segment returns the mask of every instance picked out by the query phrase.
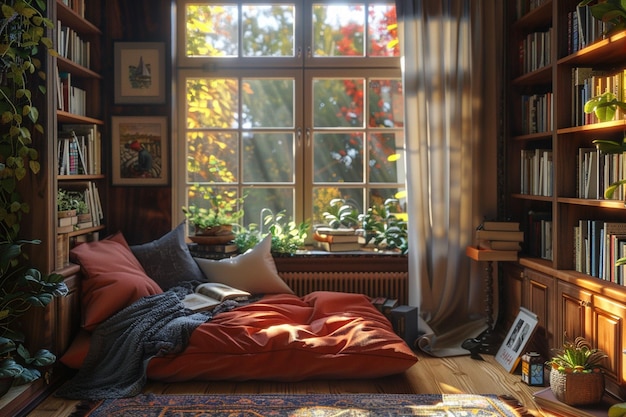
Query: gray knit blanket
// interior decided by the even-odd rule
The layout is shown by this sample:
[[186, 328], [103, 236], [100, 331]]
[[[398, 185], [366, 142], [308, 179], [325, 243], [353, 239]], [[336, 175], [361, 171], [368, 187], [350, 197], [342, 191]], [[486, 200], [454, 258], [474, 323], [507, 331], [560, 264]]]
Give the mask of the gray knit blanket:
[[57, 395], [65, 398], [90, 400], [129, 397], [140, 393], [147, 380], [146, 371], [149, 361], [153, 357], [179, 353], [184, 350], [193, 331], [201, 324], [211, 319], [217, 312], [231, 309], [238, 303], [224, 302], [212, 312], [192, 312], [184, 308], [180, 300], [180, 294], [171, 290], [160, 294], [142, 298], [99, 325], [92, 335], [89, 353], [77, 374], [57, 391]]

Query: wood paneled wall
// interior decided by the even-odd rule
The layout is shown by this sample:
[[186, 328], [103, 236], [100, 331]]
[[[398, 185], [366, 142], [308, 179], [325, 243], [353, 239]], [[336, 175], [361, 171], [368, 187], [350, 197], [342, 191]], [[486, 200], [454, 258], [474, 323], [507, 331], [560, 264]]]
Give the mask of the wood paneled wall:
[[[103, 44], [104, 108], [104, 118], [106, 125], [103, 134], [110, 140], [111, 135], [110, 124], [111, 116], [167, 116], [171, 127], [171, 95], [169, 89], [171, 82], [171, 54], [166, 53], [166, 104], [115, 105], [113, 97], [114, 85], [113, 48], [114, 42], [164, 42], [166, 51], [171, 51], [171, 36], [172, 0], [132, 0], [108, 0], [102, 2], [103, 26], [104, 40]], [[106, 221], [108, 234], [121, 230], [130, 244], [144, 243], [158, 238], [171, 229], [172, 215], [171, 185], [157, 187], [113, 186], [109, 183], [106, 191], [107, 205]], [[104, 164], [110, 177], [111, 170], [111, 145], [104, 148], [105, 159]]]

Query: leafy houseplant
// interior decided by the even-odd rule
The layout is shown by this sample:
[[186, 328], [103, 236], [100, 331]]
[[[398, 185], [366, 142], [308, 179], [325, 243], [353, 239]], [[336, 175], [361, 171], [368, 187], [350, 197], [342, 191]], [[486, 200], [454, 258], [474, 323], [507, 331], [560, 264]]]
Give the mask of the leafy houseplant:
[[274, 254], [281, 254], [288, 255], [293, 254], [299, 249], [303, 247], [310, 225], [308, 222], [297, 223], [286, 216], [284, 211], [280, 212], [275, 215], [269, 209], [265, 209], [261, 212], [267, 211], [268, 213], [263, 219], [263, 227], [260, 231], [258, 225], [254, 224], [250, 224], [247, 229], [242, 227], [235, 234], [234, 242], [238, 247], [240, 254], [252, 248], [262, 240], [267, 235], [262, 232], [265, 230], [272, 234], [271, 251]]
[[550, 387], [557, 399], [571, 405], [593, 404], [600, 401], [604, 393], [604, 382], [603, 365], [607, 355], [599, 349], [593, 348], [585, 338], [579, 336], [572, 342], [566, 340], [561, 348], [555, 352], [555, 356], [547, 362], [551, 366], [550, 375]]
[[31, 307], [46, 307], [54, 297], [65, 295], [68, 289], [59, 274], [44, 275], [28, 264], [28, 257], [22, 250], [23, 245], [41, 243], [37, 240], [19, 239], [22, 217], [30, 212], [30, 207], [20, 193], [19, 183], [30, 174], [35, 175], [41, 170], [36, 138], [44, 138], [44, 129], [39, 120], [38, 102], [44, 102], [46, 90], [46, 75], [42, 68], [42, 59], [46, 51], [53, 55], [52, 41], [46, 34], [54, 25], [45, 15], [46, 2], [42, 0], [7, 0], [2, 3], [0, 19], [0, 340], [0, 375], [8, 374], [14, 377], [12, 384], [26, 383], [41, 376], [33, 367], [52, 364], [56, 358], [46, 350], [31, 356], [25, 346], [24, 335], [18, 329], [19, 320]]
[[397, 199], [388, 199], [381, 205], [374, 205], [366, 210], [367, 211], [359, 216], [365, 236], [366, 243], [371, 243], [378, 247], [382, 247], [393, 250], [397, 248], [401, 253], [406, 254], [408, 250], [408, 238], [406, 214], [399, 212]]
[[585, 103], [584, 108], [584, 113], [594, 113], [599, 121], [602, 122], [610, 121], [614, 119], [616, 111], [618, 107], [626, 112], [626, 102], [620, 101], [612, 92], [606, 92], [598, 96], [592, 98]]
[[190, 223], [194, 225], [197, 235], [208, 229], [224, 226], [231, 226], [244, 216], [243, 203], [246, 196], [237, 198], [235, 191], [224, 190], [220, 192], [216, 189], [209, 187], [202, 187], [196, 186], [194, 191], [199, 192], [207, 203], [206, 207], [195, 205], [191, 205], [182, 208], [183, 212]]
[[350, 205], [346, 203], [344, 199], [336, 198], [330, 201], [327, 208], [322, 214], [322, 215], [329, 226], [335, 229], [343, 227], [344, 228], [353, 228], [359, 225], [358, 211]]
[[39, 270], [25, 266], [19, 261], [24, 258], [21, 247], [26, 244], [39, 244], [39, 241], [19, 241], [14, 242], [6, 241], [0, 242], [0, 376], [13, 376], [13, 385], [21, 384], [30, 382], [40, 377], [42, 373], [35, 367], [46, 367], [55, 362], [56, 358], [53, 354], [46, 350], [40, 350], [32, 357], [24, 346], [25, 340], [24, 334], [18, 329], [19, 319], [32, 307], [46, 307], [56, 296], [65, 296], [69, 291], [60, 274], [42, 275]]

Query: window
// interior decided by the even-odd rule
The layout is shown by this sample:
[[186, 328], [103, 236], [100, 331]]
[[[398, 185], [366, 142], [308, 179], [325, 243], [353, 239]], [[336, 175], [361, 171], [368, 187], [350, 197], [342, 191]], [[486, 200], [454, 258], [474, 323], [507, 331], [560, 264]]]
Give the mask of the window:
[[344, 198], [361, 213], [374, 204], [382, 204], [387, 198], [400, 196], [404, 187], [404, 114], [399, 52], [395, 30], [395, 4], [386, 0], [333, 3], [326, 1], [196, 1], [178, 0], [177, 60], [178, 172], [175, 202], [179, 208], [189, 204], [201, 205], [206, 187], [246, 196], [244, 224], [259, 223], [266, 208], [275, 213], [283, 211], [297, 222], [308, 220], [314, 224], [322, 221], [322, 213], [332, 198]]

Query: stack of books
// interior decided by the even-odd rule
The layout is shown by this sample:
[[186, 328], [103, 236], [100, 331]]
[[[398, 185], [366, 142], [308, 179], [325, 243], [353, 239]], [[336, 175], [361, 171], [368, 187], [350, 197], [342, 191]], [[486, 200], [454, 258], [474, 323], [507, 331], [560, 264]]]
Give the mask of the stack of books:
[[476, 237], [479, 260], [514, 261], [518, 260], [518, 255], [522, 248], [521, 244], [524, 240], [524, 233], [520, 230], [518, 222], [506, 221], [499, 222], [497, 221], [485, 221], [476, 231]]
[[343, 228], [317, 227], [313, 234], [314, 242], [313, 246], [316, 249], [329, 252], [352, 251], [356, 251], [361, 250], [361, 245], [359, 242], [359, 237], [353, 228]]
[[193, 257], [209, 259], [219, 259], [228, 258], [238, 254], [238, 246], [232, 242], [221, 244], [206, 244], [192, 243], [188, 244], [189, 250]]

